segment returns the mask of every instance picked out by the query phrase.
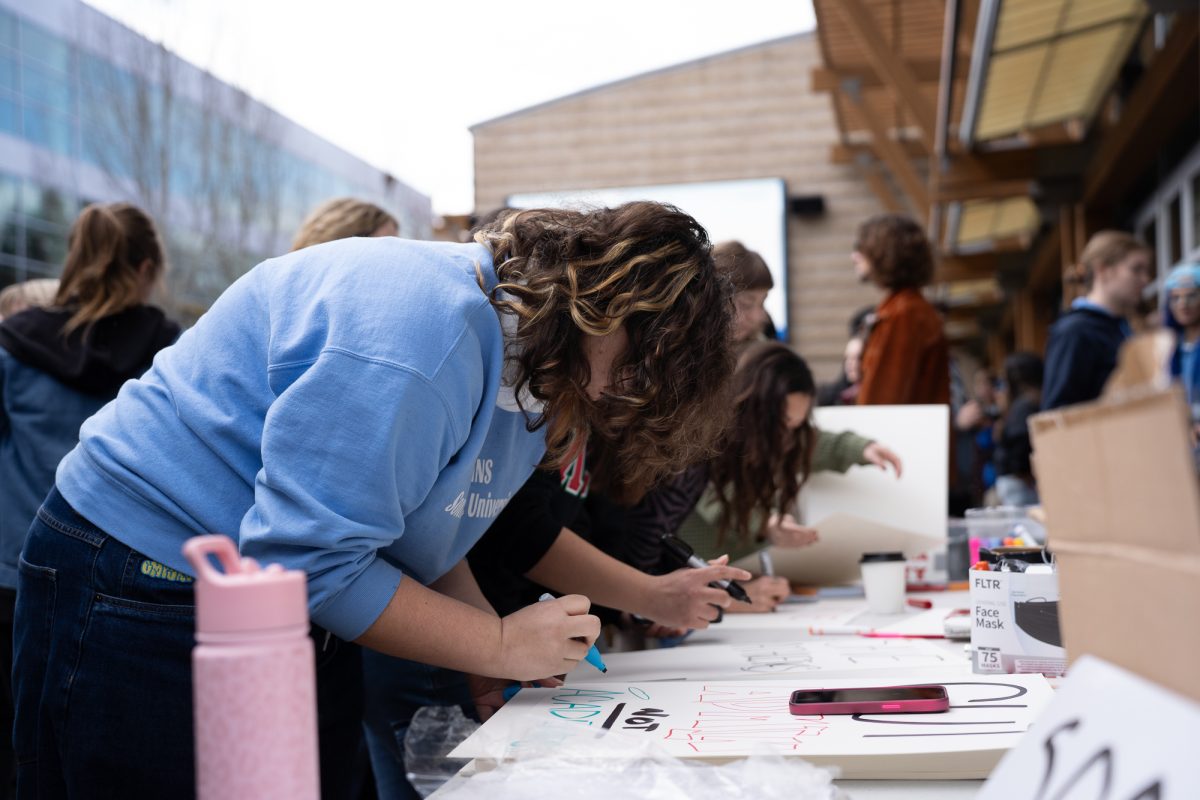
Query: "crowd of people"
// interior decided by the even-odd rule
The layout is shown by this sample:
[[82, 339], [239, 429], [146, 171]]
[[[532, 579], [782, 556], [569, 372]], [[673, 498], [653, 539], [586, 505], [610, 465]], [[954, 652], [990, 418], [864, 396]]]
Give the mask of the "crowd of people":
[[[789, 594], [786, 579], [751, 575], [728, 562], [765, 546], [806, 547], [822, 535], [798, 518], [795, 501], [813, 472], [867, 467], [902, 474], [902, 455], [867, 437], [817, 428], [812, 407], [821, 404], [952, 404], [955, 369], [941, 315], [921, 291], [933, 280], [933, 250], [919, 224], [899, 215], [866, 220], [850, 248], [854, 274], [884, 291], [883, 300], [853, 318], [840, 380], [820, 388], [801, 354], [771, 337], [764, 302], [774, 283], [762, 258], [738, 242], [711, 243], [699, 220], [652, 201], [586, 211], [512, 209], [481, 224], [468, 244], [405, 241], [393, 216], [370, 203], [338, 198], [314, 210], [294, 239], [293, 251], [250, 269], [185, 333], [150, 301], [168, 268], [155, 222], [132, 204], [89, 205], [74, 223], [60, 280], [11, 286], [0, 295], [0, 654], [0, 730], [13, 730], [12, 747], [0, 749], [0, 787], [45, 797], [72, 796], [102, 771], [112, 791], [125, 796], [190, 795], [194, 783], [190, 657], [193, 642], [193, 579], [180, 547], [192, 536], [221, 531], [235, 538], [243, 555], [306, 572], [316, 652], [322, 797], [416, 797], [405, 776], [403, 739], [417, 708], [453, 704], [486, 718], [511, 680], [553, 685], [583, 657], [607, 621], [668, 641], [730, 613], [770, 611]], [[1098, 397], [1151, 277], [1149, 249], [1127, 234], [1103, 232], [1083, 250], [1079, 275], [1088, 291], [1051, 329], [1046, 361], [1022, 351], [1005, 360], [1001, 379], [980, 368], [971, 397], [953, 403], [956, 472], [978, 502], [991, 491], [1006, 505], [1038, 501], [1026, 421], [1035, 412]], [[1184, 266], [1167, 277], [1165, 323], [1180, 333], [1172, 366], [1200, 423], [1200, 266]], [[663, 536], [678, 536], [711, 566], [680, 570]], [[721, 578], [745, 581], [749, 604], [710, 585]], [[564, 596], [535, 603], [547, 588]]]

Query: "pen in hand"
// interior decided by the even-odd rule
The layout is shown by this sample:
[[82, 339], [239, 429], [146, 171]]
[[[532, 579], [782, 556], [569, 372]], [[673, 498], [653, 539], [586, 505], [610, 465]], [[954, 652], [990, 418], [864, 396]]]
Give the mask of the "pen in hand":
[[[680, 561], [690, 568], [700, 569], [711, 566], [695, 555], [693, 550], [686, 542], [671, 534], [663, 534], [661, 540], [666, 548]], [[742, 586], [733, 580], [720, 579], [709, 584], [724, 590], [735, 599], [748, 604], [753, 602]]]

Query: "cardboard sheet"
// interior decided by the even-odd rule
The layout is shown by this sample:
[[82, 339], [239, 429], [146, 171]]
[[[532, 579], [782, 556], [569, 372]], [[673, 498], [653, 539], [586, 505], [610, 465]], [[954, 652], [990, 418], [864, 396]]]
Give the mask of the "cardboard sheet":
[[1067, 656], [1072, 661], [1087, 653], [1096, 656], [1200, 701], [1196, 665], [1200, 660], [1200, 627], [1189, 621], [1200, 606], [1200, 490], [1188, 442], [1190, 422], [1182, 391], [1178, 386], [1169, 389], [1131, 388], [1097, 402], [1042, 413], [1031, 418], [1030, 428], [1041, 495], [1047, 517], [1048, 541], [1057, 558], [1060, 588], [1060, 619]]
[[735, 682], [706, 681], [580, 684], [553, 689], [524, 689], [450, 755], [455, 758], [515, 758], [552, 752], [558, 755], [607, 757], [642, 752], [650, 745], [670, 755], [688, 758], [728, 758], [766, 752], [801, 756], [816, 764], [839, 766], [846, 778], [977, 778], [987, 775], [1005, 751], [1014, 746], [1053, 695], [1042, 676], [965, 676], [960, 672], [931, 671], [908, 683], [940, 683], [948, 688], [952, 709], [940, 714], [868, 715], [791, 715], [787, 701], [793, 689], [896, 685], [896, 680], [873, 678]]

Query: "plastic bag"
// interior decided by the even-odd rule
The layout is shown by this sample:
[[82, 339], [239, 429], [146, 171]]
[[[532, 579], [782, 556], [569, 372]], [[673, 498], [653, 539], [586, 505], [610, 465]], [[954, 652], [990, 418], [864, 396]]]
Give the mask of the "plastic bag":
[[534, 758], [502, 762], [493, 769], [458, 779], [446, 785], [438, 796], [439, 800], [514, 800], [518, 798], [551, 797], [561, 800], [610, 800], [634, 796], [642, 800], [728, 800], [732, 797], [753, 797], [757, 800], [838, 800], [846, 796], [833, 785], [834, 772], [792, 756], [758, 755], [722, 763], [676, 758], [658, 753], [636, 758], [617, 758], [544, 755]]
[[427, 706], [419, 709], [413, 717], [404, 739], [406, 776], [414, 788], [425, 798], [439, 788], [467, 764], [468, 759], [449, 759], [447, 754], [477, 729], [480, 724], [466, 717], [458, 706]]

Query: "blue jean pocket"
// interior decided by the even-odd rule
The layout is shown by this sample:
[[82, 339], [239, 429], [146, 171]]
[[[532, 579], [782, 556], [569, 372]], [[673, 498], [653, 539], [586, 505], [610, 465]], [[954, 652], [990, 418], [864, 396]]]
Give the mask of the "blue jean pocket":
[[191, 659], [194, 642], [194, 609], [193, 605], [148, 602], [94, 592], [79, 641], [79, 660], [69, 680], [68, 708], [64, 736], [64, 762], [75, 765], [76, 774], [99, 774], [99, 770], [120, 775], [121, 796], [189, 796], [194, 790]]

